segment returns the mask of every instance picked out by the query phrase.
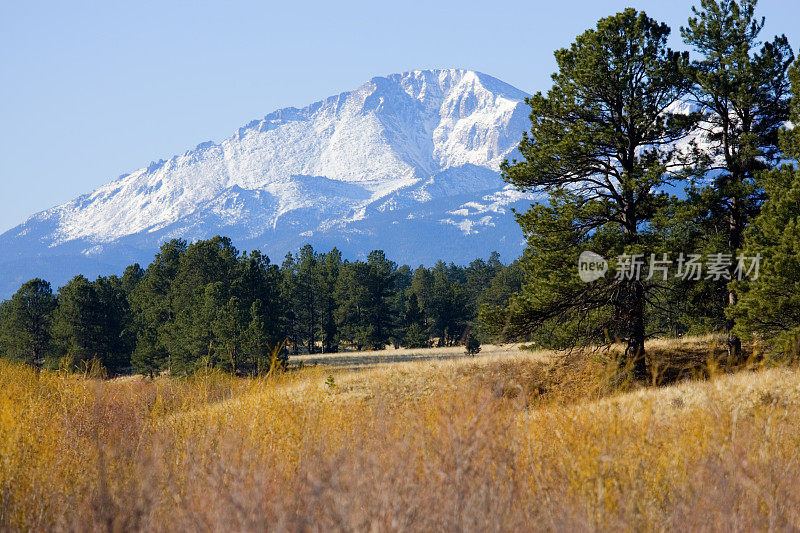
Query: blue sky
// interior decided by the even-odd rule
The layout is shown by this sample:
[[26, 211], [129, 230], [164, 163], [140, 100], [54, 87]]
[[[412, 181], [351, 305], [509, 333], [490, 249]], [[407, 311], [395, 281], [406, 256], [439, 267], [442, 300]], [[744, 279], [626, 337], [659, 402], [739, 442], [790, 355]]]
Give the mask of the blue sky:
[[[303, 105], [356, 87], [372, 77], [419, 68], [462, 67], [488, 73], [529, 92], [548, 88], [554, 67], [553, 50], [565, 46], [599, 18], [631, 5], [672, 26], [675, 47], [681, 47], [678, 28], [687, 19], [694, 1], [618, 1], [566, 0], [542, 2], [438, 1], [376, 2], [291, 2], [223, 1], [49, 2], [0, 0], [0, 231], [6, 231], [34, 213], [69, 200], [159, 158], [167, 158], [207, 140], [221, 141], [242, 125], [281, 107]], [[796, 51], [800, 44], [800, 4], [779, 0], [761, 0], [760, 13], [768, 18], [764, 37], [785, 32]]]

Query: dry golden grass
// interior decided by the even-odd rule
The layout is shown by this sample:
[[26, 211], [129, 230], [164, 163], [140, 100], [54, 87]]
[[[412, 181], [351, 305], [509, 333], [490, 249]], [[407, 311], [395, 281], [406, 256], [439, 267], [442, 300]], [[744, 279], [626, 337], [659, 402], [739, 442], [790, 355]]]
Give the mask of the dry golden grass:
[[247, 380], [211, 373], [183, 380], [130, 378], [108, 381], [44, 372], [0, 362], [0, 529], [23, 530], [378, 530], [686, 530], [790, 530], [800, 528], [800, 422], [800, 372], [792, 368], [759, 369], [727, 374], [714, 372], [718, 355], [712, 338], [654, 343], [653, 350], [665, 363], [669, 352], [682, 353], [693, 361], [712, 361], [692, 379], [661, 387], [639, 387], [616, 376], [601, 354], [498, 353], [484, 358], [403, 363], [356, 370], [312, 368], [269, 378]]

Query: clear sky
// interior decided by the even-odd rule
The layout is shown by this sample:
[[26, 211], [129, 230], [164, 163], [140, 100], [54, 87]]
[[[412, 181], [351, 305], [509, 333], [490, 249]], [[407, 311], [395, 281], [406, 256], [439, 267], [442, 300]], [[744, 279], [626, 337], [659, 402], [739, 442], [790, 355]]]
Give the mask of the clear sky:
[[[631, 5], [672, 26], [675, 47], [681, 47], [678, 29], [688, 16], [693, 1], [638, 0], [458, 1], [351, 2], [347, 1], [186, 1], [84, 2], [0, 0], [0, 231], [6, 231], [34, 213], [69, 200], [162, 157], [166, 159], [207, 140], [220, 141], [251, 120], [282, 107], [303, 105], [357, 87], [372, 77], [421, 68], [454, 67], [479, 70], [530, 92], [547, 89], [554, 66], [553, 50], [566, 46], [599, 18]], [[764, 37], [786, 32], [796, 52], [800, 44], [800, 3], [783, 0], [760, 0], [760, 13], [768, 18]]]

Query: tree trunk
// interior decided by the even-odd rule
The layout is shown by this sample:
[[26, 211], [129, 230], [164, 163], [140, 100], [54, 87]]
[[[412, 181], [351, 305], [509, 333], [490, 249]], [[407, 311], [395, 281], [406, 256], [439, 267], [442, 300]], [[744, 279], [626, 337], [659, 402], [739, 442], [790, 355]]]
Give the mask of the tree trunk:
[[[735, 196], [731, 198], [731, 203], [729, 215], [729, 235], [728, 244], [730, 252], [732, 255], [732, 263], [736, 264], [736, 256], [741, 246], [743, 227], [743, 223], [738, 212], [738, 200]], [[742, 345], [741, 340], [734, 332], [735, 321], [728, 317], [725, 321], [727, 351], [729, 362], [740, 362], [742, 358]], [[727, 297], [727, 305], [728, 309], [732, 308], [738, 301], [737, 295], [733, 289], [728, 288]], [[732, 280], [735, 268], [732, 264], [729, 271]]]
[[[735, 321], [730, 318], [726, 318], [727, 349], [728, 357], [731, 362], [740, 362], [742, 359], [742, 343], [740, 338], [734, 333], [733, 329], [735, 325]], [[738, 298], [736, 292], [729, 289], [728, 294], [728, 307], [731, 308], [737, 303]]]
[[[625, 322], [627, 329], [627, 344], [622, 364], [627, 366], [632, 363], [634, 375], [638, 379], [643, 379], [647, 377], [647, 369], [645, 353], [645, 300], [644, 287], [640, 279], [632, 279], [625, 282], [623, 299], [622, 304], [627, 308], [622, 310], [626, 318]], [[626, 196], [623, 212], [624, 221], [623, 230], [628, 244], [636, 244], [639, 238], [637, 223], [636, 205], [632, 193]]]
[[624, 365], [632, 364], [634, 376], [638, 379], [645, 379], [647, 376], [647, 369], [645, 349], [645, 324], [644, 309], [645, 305], [644, 296], [644, 289], [641, 282], [634, 280], [630, 289], [629, 329], [627, 345], [625, 352]]

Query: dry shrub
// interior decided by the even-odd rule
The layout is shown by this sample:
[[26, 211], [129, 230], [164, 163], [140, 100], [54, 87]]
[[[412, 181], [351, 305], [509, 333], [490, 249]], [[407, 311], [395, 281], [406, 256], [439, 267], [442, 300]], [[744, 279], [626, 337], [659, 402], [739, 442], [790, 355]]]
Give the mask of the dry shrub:
[[42, 372], [0, 362], [0, 529], [197, 531], [260, 530], [333, 531], [466, 530], [497, 531], [539, 530], [800, 529], [798, 477], [800, 372], [774, 368], [655, 388], [621, 382], [601, 356], [575, 353], [549, 360], [518, 353], [492, 359], [418, 363], [334, 374], [335, 388], [327, 384], [329, 371], [310, 369], [251, 381], [210, 373], [183, 380], [133, 378], [107, 381]]

